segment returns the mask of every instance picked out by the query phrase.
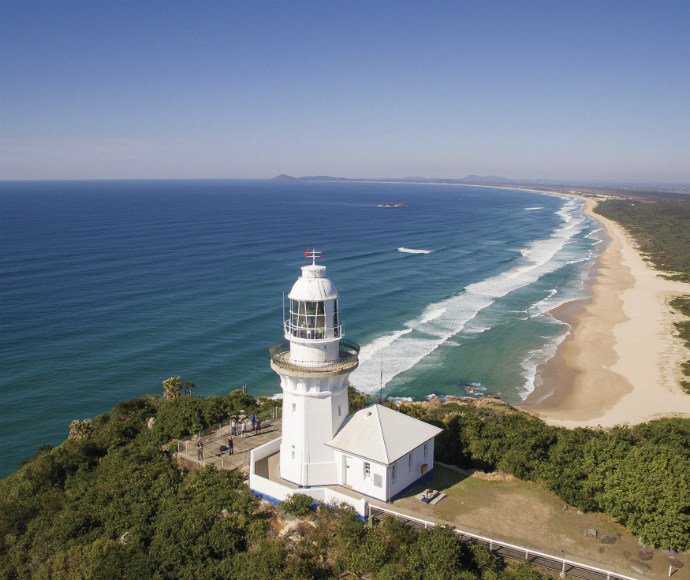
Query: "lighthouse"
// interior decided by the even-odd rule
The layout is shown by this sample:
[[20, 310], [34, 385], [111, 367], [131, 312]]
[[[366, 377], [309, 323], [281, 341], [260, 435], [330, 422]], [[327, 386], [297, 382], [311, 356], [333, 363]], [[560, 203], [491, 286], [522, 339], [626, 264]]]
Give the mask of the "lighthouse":
[[333, 451], [326, 443], [332, 440], [348, 416], [348, 394], [349, 376], [358, 366], [359, 345], [345, 338], [338, 311], [338, 292], [332, 281], [327, 278], [325, 266], [315, 263], [322, 253], [315, 250], [305, 251], [305, 256], [312, 263], [301, 267], [301, 275], [294, 284], [289, 294], [289, 315], [283, 319], [284, 340], [270, 347], [271, 367], [280, 377], [283, 396], [282, 435], [280, 446], [280, 477], [301, 487], [333, 484], [337, 480], [339, 470]]

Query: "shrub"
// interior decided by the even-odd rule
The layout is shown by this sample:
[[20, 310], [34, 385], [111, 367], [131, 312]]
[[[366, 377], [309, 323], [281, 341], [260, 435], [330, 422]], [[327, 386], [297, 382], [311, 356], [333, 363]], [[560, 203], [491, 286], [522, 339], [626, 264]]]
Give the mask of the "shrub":
[[286, 513], [296, 516], [305, 516], [310, 512], [311, 506], [314, 500], [306, 494], [297, 493], [290, 496], [285, 500], [279, 503], [278, 507]]

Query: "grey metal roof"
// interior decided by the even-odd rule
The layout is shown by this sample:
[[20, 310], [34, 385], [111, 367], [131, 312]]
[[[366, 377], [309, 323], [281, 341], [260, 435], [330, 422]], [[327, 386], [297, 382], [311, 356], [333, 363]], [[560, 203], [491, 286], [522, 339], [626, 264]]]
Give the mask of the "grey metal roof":
[[375, 404], [349, 416], [344, 424], [333, 439], [325, 444], [330, 447], [383, 464], [390, 464], [440, 433], [441, 429], [381, 405]]

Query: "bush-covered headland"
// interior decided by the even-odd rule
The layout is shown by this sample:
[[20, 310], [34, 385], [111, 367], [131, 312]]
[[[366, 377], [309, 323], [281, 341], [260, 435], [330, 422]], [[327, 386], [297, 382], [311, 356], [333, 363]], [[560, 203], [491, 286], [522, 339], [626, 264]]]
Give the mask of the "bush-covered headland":
[[[289, 539], [278, 537], [272, 520], [276, 509], [260, 504], [245, 485], [243, 474], [210, 469], [182, 470], [164, 445], [171, 439], [188, 435], [215, 424], [232, 413], [264, 413], [277, 402], [257, 400], [236, 390], [225, 398], [184, 396], [168, 400], [150, 396], [120, 403], [108, 414], [98, 415], [88, 429], [78, 429], [61, 445], [41, 449], [0, 484], [0, 578], [66, 578], [332, 578], [348, 572], [367, 578], [460, 578], [465, 579], [536, 578], [540, 575], [529, 567], [509, 568], [484, 548], [463, 546], [454, 534], [441, 527], [419, 533], [391, 520], [368, 528], [349, 512], [319, 511]], [[436, 446], [438, 461], [487, 470], [500, 470], [544, 485], [576, 508], [607, 512], [649, 545], [687, 550], [690, 544], [690, 420], [665, 419], [630, 428], [622, 427], [606, 430], [554, 428], [495, 399], [486, 399], [474, 404], [458, 402], [405, 405], [400, 410], [443, 427]], [[350, 389], [352, 408], [368, 404], [368, 397]]]

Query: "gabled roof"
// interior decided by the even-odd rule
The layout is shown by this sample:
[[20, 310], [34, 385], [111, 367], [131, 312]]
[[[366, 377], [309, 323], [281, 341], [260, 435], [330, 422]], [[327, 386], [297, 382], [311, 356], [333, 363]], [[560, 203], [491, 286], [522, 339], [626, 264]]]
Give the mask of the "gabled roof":
[[381, 405], [375, 404], [349, 416], [334, 438], [325, 444], [335, 449], [371, 460], [381, 464], [390, 464], [440, 433], [443, 430]]

